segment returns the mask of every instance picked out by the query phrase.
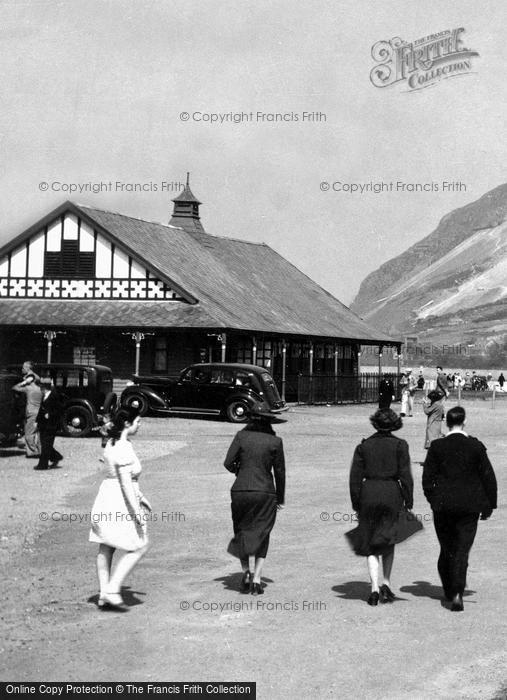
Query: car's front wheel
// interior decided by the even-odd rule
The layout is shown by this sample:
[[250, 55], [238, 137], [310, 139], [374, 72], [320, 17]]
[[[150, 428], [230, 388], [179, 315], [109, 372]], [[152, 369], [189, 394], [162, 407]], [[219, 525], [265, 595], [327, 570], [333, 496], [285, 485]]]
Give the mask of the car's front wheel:
[[249, 410], [249, 406], [247, 402], [243, 400], [235, 400], [228, 404], [226, 408], [226, 414], [227, 420], [233, 423], [242, 423], [248, 421]]
[[85, 437], [91, 432], [93, 425], [93, 420], [89, 410], [82, 406], [73, 406], [66, 408], [63, 415], [62, 424], [64, 434], [70, 437]]
[[129, 408], [137, 410], [140, 416], [144, 416], [148, 413], [149, 409], [149, 405], [147, 399], [141, 394], [133, 394], [128, 395], [122, 402], [123, 407]]

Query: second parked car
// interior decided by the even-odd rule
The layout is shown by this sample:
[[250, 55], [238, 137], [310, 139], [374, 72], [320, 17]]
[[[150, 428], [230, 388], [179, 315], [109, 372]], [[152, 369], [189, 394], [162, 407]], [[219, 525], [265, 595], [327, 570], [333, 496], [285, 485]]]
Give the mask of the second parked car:
[[[113, 376], [110, 368], [102, 365], [91, 365], [55, 363], [43, 364], [38, 363], [34, 367], [34, 371], [41, 377], [50, 376], [54, 385], [62, 400], [63, 408], [61, 423], [62, 432], [69, 437], [85, 437], [101, 425], [103, 415], [109, 412], [114, 406], [116, 402], [116, 396], [113, 392]], [[9, 367], [10, 371], [19, 374], [18, 381], [22, 379], [20, 367]]]
[[200, 363], [185, 368], [177, 379], [158, 376], [134, 376], [121, 395], [121, 405], [137, 407], [142, 416], [150, 412], [159, 413], [183, 413], [221, 415], [231, 422], [240, 423], [247, 420], [249, 409], [260, 404], [267, 410], [276, 413], [287, 410], [285, 402], [281, 399], [274, 381], [267, 370], [255, 365], [232, 363]]

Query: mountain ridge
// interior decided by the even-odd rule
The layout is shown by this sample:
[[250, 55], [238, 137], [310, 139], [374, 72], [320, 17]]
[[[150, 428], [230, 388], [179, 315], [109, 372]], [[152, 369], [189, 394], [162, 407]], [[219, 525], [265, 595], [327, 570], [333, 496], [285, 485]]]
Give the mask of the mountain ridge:
[[445, 215], [434, 231], [402, 253], [384, 264], [365, 278], [350, 308], [366, 320], [392, 335], [416, 338], [421, 342], [447, 347], [453, 344], [462, 344], [483, 357], [488, 354], [502, 355], [507, 362], [507, 183], [488, 192], [477, 200]]

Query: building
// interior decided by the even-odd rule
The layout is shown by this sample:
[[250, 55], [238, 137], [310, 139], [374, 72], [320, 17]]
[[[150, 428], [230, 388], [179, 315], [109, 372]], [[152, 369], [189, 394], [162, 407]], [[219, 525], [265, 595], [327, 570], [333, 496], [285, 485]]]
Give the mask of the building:
[[401, 343], [372, 328], [267, 245], [212, 235], [205, 231], [200, 220], [200, 202], [192, 195], [187, 178], [186, 188], [174, 199], [174, 212], [167, 226], [67, 201], [0, 249], [0, 365], [18, 363], [28, 358], [38, 361], [99, 363], [111, 366], [117, 379], [127, 379], [133, 374], [176, 374], [188, 364], [200, 361], [234, 361], [258, 364], [269, 368], [288, 400], [294, 399], [299, 375], [356, 376], [361, 345], [401, 347]]

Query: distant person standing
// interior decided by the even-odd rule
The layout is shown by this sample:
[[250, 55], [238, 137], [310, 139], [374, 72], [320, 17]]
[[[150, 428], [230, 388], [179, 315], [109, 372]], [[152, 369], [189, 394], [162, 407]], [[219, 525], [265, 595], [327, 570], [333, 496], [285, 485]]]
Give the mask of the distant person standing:
[[58, 463], [64, 458], [58, 451], [54, 449], [54, 441], [61, 422], [62, 407], [60, 399], [53, 386], [51, 378], [47, 377], [40, 380], [40, 384], [42, 391], [42, 399], [36, 420], [36, 424], [40, 433], [41, 451], [39, 462], [34, 468], [40, 470], [57, 467]]
[[440, 555], [438, 561], [438, 568], [446, 599], [452, 602], [451, 611], [462, 611], [469, 553], [475, 538], [479, 518], [487, 520], [497, 506], [497, 485], [496, 478], [485, 447], [481, 442], [464, 431], [466, 415], [463, 407], [457, 406], [447, 411], [446, 420], [449, 431], [445, 437], [431, 443], [424, 464], [422, 482], [424, 493], [432, 508], [435, 529], [440, 545]]
[[401, 411], [400, 413], [401, 417], [407, 416], [412, 418], [413, 414], [414, 398], [417, 387], [417, 380], [413, 375], [411, 369], [407, 369], [404, 378], [399, 382], [402, 387], [402, 398]]
[[449, 393], [447, 386], [447, 375], [443, 372], [443, 368], [440, 366], [436, 366], [437, 375], [436, 386], [436, 390], [441, 392], [444, 397], [448, 397]]
[[505, 378], [503, 374], [504, 373], [501, 373], [498, 378], [498, 380], [497, 380], [501, 391], [503, 391], [504, 384], [505, 382]]
[[39, 383], [39, 377], [34, 373], [31, 361], [26, 361], [22, 367], [23, 380], [14, 386], [13, 389], [16, 393], [24, 394], [26, 400], [25, 405], [24, 434], [26, 458], [39, 458], [41, 453], [39, 432], [37, 428], [36, 421], [42, 398], [42, 393]]
[[379, 409], [386, 408], [390, 408], [391, 402], [395, 400], [394, 390], [394, 386], [392, 380], [384, 373], [380, 382], [379, 387]]
[[426, 434], [424, 448], [428, 449], [432, 441], [441, 437], [443, 437], [442, 428], [442, 422], [444, 419], [443, 394], [437, 390], [433, 390], [428, 393], [427, 398], [423, 400], [423, 408], [424, 412], [427, 416]]

